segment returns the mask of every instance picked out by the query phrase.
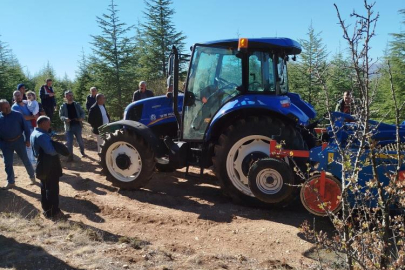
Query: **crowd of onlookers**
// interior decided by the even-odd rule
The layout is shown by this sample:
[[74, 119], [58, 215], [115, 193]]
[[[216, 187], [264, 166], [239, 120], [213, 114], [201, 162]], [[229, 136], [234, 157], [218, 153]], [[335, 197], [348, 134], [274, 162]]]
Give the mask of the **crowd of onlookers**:
[[[65, 145], [51, 139], [56, 133], [50, 128], [54, 114], [57, 110], [55, 92], [52, 86], [53, 80], [48, 78], [39, 90], [39, 99], [34, 91], [26, 91], [25, 84], [18, 84], [17, 89], [13, 92], [12, 103], [0, 96], [0, 146], [7, 176], [7, 183], [2, 189], [7, 190], [15, 187], [15, 179], [13, 167], [13, 157], [15, 151], [22, 161], [30, 178], [31, 184], [36, 184], [36, 178], [41, 181], [41, 201], [44, 217], [51, 218], [64, 216], [59, 207], [59, 178], [62, 174], [62, 169], [58, 153], [67, 157], [67, 162], [74, 162], [73, 147], [74, 136], [80, 148], [81, 158], [87, 157], [82, 135], [83, 122], [86, 118], [86, 114], [79, 103], [74, 100], [73, 92], [69, 90], [64, 92], [64, 101], [59, 110], [59, 116], [64, 125], [66, 140]], [[98, 127], [110, 123], [110, 118], [105, 105], [106, 99], [104, 95], [98, 92], [97, 87], [91, 87], [86, 100], [87, 118], [97, 141], [98, 152], [103, 142], [99, 134]], [[139, 85], [139, 89], [134, 92], [132, 101], [135, 101], [154, 96], [152, 91], [146, 89], [146, 82], [142, 81]]]

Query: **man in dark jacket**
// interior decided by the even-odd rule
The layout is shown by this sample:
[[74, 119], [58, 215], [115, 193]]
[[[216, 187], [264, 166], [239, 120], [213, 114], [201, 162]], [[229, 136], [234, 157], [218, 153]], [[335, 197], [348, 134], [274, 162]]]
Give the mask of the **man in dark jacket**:
[[133, 99], [132, 102], [140, 100], [147, 98], [155, 96], [151, 90], [147, 90], [146, 87], [146, 83], [145, 81], [141, 81], [139, 84], [139, 90], [135, 91], [133, 95]]
[[96, 102], [96, 96], [98, 92], [97, 88], [95, 87], [91, 87], [90, 90], [90, 95], [87, 96], [86, 101], [86, 108], [88, 112], [89, 112], [89, 111], [92, 105], [93, 106]]
[[92, 127], [92, 131], [95, 135], [97, 139], [98, 153], [101, 149], [100, 146], [103, 142], [103, 141], [100, 137], [98, 129], [101, 126], [110, 122], [110, 118], [107, 112], [104, 103], [105, 105], [105, 96], [102, 94], [97, 94], [96, 99], [96, 103], [90, 108], [88, 117], [88, 121]]
[[343, 95], [343, 99], [339, 100], [337, 105], [335, 109], [335, 111], [341, 112], [349, 114], [353, 114], [354, 113], [353, 109], [353, 103], [352, 96], [350, 91], [345, 91]]
[[40, 92], [40, 96], [42, 105], [46, 115], [52, 120], [53, 115], [56, 108], [56, 102], [55, 95], [54, 91], [52, 87], [52, 79], [47, 79], [45, 84], [41, 87]]
[[[47, 131], [49, 130], [51, 123], [50, 118], [45, 116], [40, 116], [37, 120], [37, 127], [31, 135], [30, 140], [33, 148], [34, 154], [38, 159], [36, 173], [36, 177], [41, 180], [41, 202], [43, 213], [46, 218], [61, 218], [65, 217], [59, 208], [59, 179], [62, 174], [62, 169], [58, 153], [53, 144], [52, 140]], [[61, 144], [57, 146], [65, 148], [62, 152], [65, 156], [70, 154], [67, 148]]]

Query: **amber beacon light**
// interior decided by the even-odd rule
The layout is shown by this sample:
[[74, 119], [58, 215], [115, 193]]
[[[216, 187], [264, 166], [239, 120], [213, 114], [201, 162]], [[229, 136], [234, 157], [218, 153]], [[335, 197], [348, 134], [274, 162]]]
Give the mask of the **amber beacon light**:
[[249, 48], [248, 47], [248, 39], [246, 38], [240, 38], [238, 44], [238, 50], [245, 49]]

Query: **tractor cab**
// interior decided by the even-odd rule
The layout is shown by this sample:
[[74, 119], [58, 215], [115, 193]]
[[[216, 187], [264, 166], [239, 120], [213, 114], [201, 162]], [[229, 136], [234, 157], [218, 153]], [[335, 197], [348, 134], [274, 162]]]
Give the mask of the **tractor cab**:
[[182, 139], [186, 141], [203, 141], [211, 122], [225, 104], [241, 95], [250, 95], [252, 99], [246, 102], [260, 102], [260, 100], [253, 100], [255, 96], [260, 95], [275, 96], [286, 95], [288, 91], [288, 80], [286, 63], [290, 55], [295, 55], [301, 52], [301, 46], [291, 39], [283, 38], [272, 38], [250, 39], [242, 38], [195, 44], [192, 50], [192, 55], [189, 68], [184, 99], [184, 107], [182, 117]]

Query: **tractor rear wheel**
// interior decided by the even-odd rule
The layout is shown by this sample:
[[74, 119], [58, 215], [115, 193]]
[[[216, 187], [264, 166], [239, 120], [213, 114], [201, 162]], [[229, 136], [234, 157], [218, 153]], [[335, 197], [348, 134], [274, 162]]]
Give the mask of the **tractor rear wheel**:
[[154, 153], [150, 147], [143, 138], [134, 133], [131, 133], [127, 130], [116, 130], [113, 134], [109, 134], [102, 147], [100, 157], [101, 155], [101, 164], [107, 176], [107, 180], [111, 181], [113, 185], [125, 189], [137, 189], [145, 186], [151, 178], [155, 167]]
[[[305, 149], [305, 144], [300, 133], [291, 125], [283, 123], [281, 120], [269, 117], [248, 117], [250, 118], [240, 120], [233, 125], [230, 126], [221, 134], [218, 142], [214, 149], [214, 155], [213, 159], [214, 171], [218, 179], [224, 194], [232, 198], [232, 200], [238, 203], [251, 204], [257, 204], [259, 201], [250, 190], [248, 182], [248, 173], [250, 168], [257, 160], [269, 157], [270, 153], [269, 146], [270, 140], [274, 139], [280, 142], [284, 142], [286, 147], [292, 149]], [[286, 205], [293, 198], [292, 194], [297, 190], [293, 189], [288, 189], [289, 194], [282, 195], [285, 199], [270, 205]], [[295, 176], [287, 182], [293, 184], [296, 182]], [[276, 192], [274, 195], [278, 196]]]

